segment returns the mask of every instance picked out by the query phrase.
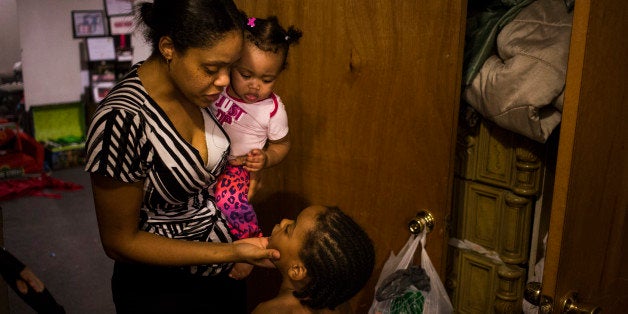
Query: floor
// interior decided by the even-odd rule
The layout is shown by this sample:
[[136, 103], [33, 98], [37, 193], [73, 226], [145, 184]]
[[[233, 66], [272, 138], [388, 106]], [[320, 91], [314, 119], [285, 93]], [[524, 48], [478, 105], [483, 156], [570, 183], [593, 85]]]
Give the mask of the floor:
[[[41, 278], [59, 303], [63, 306], [68, 314], [84, 314], [115, 313], [110, 290], [110, 279], [113, 262], [103, 252], [98, 234], [97, 225], [88, 174], [79, 167], [53, 171], [52, 177], [65, 181], [82, 185], [83, 189], [76, 191], [50, 191], [61, 195], [60, 199], [31, 196], [0, 202], [4, 221], [4, 245], [10, 252], [27, 265]], [[35, 312], [22, 301], [13, 291], [9, 289], [9, 308], [11, 314], [29, 314]]]

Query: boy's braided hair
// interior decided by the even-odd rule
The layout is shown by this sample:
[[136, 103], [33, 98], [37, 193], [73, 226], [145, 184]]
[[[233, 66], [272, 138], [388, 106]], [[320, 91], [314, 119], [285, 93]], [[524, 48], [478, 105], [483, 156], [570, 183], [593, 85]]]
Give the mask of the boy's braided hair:
[[301, 304], [317, 309], [327, 308], [332, 309], [347, 301], [361, 290], [369, 279], [373, 271], [375, 256], [373, 244], [366, 232], [351, 218], [336, 207], [327, 207], [326, 211], [318, 215], [316, 225], [307, 236], [299, 255], [307, 271], [309, 281], [303, 289], [294, 292], [294, 296], [300, 299]]

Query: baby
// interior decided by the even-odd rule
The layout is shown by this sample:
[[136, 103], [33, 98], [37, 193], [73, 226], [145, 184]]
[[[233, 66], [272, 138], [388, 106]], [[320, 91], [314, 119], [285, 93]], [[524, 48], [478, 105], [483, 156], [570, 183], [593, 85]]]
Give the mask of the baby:
[[254, 309], [253, 314], [272, 313], [351, 313], [351, 309], [347, 301], [359, 292], [369, 279], [373, 271], [375, 254], [372, 241], [363, 229], [351, 218], [335, 207], [311, 206], [306, 208], [300, 213], [295, 221], [285, 219], [275, 226], [269, 239], [268, 247], [279, 250], [282, 257], [274, 262], [282, 277], [282, 283], [278, 295], [271, 300], [261, 303]]
[[303, 33], [291, 25], [286, 31], [274, 15], [266, 19], [250, 17], [245, 28], [245, 44], [242, 51], [242, 58], [232, 67], [230, 84], [221, 94], [220, 98], [211, 105], [212, 112], [230, 138], [231, 146], [231, 162], [219, 177], [215, 186], [216, 205], [226, 217], [231, 234], [238, 239], [262, 236], [256, 214], [249, 201], [259, 182], [261, 169], [273, 166], [281, 162], [289, 152], [290, 146], [287, 112], [281, 99], [274, 91], [275, 83], [286, 66], [290, 46], [297, 44]]

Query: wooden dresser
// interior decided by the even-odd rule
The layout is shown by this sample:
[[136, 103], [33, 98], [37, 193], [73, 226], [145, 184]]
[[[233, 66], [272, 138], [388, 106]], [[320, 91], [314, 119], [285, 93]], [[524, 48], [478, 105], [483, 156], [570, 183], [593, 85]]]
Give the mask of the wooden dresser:
[[481, 118], [471, 110], [461, 108], [456, 151], [452, 224], [447, 285], [454, 305], [458, 313], [520, 313], [529, 256], [533, 213], [535, 202], [539, 194], [543, 170], [542, 163], [543, 145], [497, 126]]

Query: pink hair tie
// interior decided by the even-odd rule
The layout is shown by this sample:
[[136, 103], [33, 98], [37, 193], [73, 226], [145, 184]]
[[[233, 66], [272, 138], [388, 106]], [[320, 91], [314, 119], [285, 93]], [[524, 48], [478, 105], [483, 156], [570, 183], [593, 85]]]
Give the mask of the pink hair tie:
[[251, 27], [255, 27], [255, 22], [256, 18], [254, 17], [250, 17], [252, 18], [248, 18], [248, 22], [247, 25]]

